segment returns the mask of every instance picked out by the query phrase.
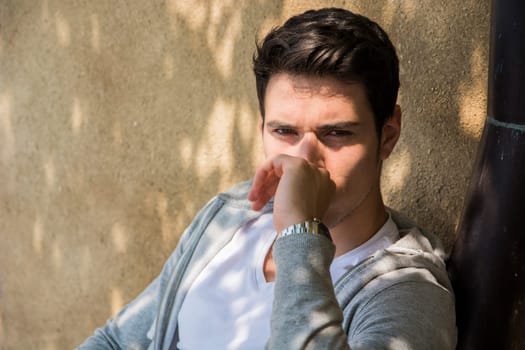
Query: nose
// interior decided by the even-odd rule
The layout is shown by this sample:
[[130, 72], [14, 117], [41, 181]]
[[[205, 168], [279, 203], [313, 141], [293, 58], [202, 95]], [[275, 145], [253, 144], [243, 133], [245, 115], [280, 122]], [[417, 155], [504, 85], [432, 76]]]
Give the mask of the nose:
[[315, 132], [309, 131], [304, 134], [300, 141], [297, 145], [297, 156], [302, 158], [310, 162], [319, 166], [324, 166], [324, 162], [322, 154], [322, 144], [319, 140]]

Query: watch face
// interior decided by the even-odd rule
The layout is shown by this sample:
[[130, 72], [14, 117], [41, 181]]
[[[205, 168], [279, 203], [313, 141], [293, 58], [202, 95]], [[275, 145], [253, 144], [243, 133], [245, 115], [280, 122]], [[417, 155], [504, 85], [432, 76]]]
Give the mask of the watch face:
[[331, 241], [331, 237], [329, 231], [329, 230], [326, 225], [319, 221], [317, 227], [318, 225], [318, 233], [330, 239]]

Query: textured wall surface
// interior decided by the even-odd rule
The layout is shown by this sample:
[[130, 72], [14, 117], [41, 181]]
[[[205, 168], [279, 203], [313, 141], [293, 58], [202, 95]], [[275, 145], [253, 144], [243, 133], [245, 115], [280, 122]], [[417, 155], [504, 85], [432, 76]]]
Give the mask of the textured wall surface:
[[257, 105], [250, 61], [256, 37], [293, 14], [311, 7], [342, 6], [371, 17], [384, 27], [396, 45], [401, 62], [401, 96], [404, 129], [397, 150], [385, 165], [383, 186], [387, 203], [408, 213], [424, 227], [438, 233], [451, 247], [485, 114], [488, 55], [489, 1], [383, 0], [366, 1], [186, 0], [123, 1], [53, 0], [0, 0], [0, 349], [65, 349], [74, 347], [141, 290], [154, 278], [194, 214], [212, 195], [241, 180], [250, 178], [261, 157]]

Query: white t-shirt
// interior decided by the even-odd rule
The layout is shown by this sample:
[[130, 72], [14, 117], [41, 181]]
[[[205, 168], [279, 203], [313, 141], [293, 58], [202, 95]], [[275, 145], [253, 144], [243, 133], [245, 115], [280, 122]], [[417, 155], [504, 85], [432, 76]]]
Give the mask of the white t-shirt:
[[399, 230], [390, 215], [384, 225], [379, 229], [377, 233], [364, 243], [344, 254], [334, 258], [330, 267], [330, 271], [333, 283], [334, 283], [347, 271], [358, 264], [372, 254], [377, 251], [388, 247], [399, 239]]
[[[274, 282], [266, 282], [263, 272], [264, 260], [276, 236], [271, 213], [267, 213], [241, 227], [235, 234], [231, 241], [214, 257], [198, 276], [190, 288], [178, 315], [179, 337], [178, 349], [263, 349], [270, 334], [270, 321], [273, 297]], [[388, 247], [398, 239], [399, 233], [395, 224], [390, 217], [376, 234], [360, 246], [334, 259], [330, 268], [331, 277], [334, 283], [348, 270], [376, 251]]]

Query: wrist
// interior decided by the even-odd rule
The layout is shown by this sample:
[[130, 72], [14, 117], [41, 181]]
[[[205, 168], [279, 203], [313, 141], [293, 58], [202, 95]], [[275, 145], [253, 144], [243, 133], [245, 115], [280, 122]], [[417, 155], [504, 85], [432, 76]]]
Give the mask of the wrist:
[[302, 234], [317, 234], [323, 236], [332, 241], [328, 228], [318, 219], [314, 217], [314, 219], [302, 221], [302, 222], [290, 225], [280, 231], [278, 235], [278, 239], [289, 235]]

